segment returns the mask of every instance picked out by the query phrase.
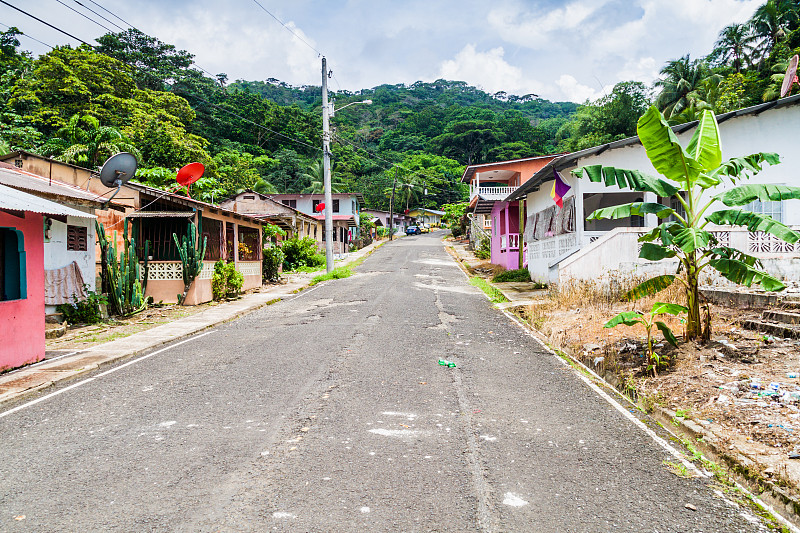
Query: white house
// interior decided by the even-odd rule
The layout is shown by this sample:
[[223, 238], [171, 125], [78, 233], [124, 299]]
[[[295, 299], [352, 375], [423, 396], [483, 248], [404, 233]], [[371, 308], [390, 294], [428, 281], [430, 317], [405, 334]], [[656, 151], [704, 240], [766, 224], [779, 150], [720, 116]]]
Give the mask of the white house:
[[[637, 137], [632, 137], [555, 158], [508, 197], [506, 201], [524, 199], [526, 218], [524, 229], [527, 263], [533, 279], [560, 284], [571, 279], [596, 279], [613, 275], [650, 274], [675, 268], [667, 262], [654, 263], [639, 258], [639, 236], [659, 223], [655, 215], [615, 220], [585, 220], [596, 209], [640, 200], [663, 203], [674, 208], [678, 206], [652, 193], [642, 193], [577, 178], [571, 172], [577, 168], [592, 165], [612, 166], [624, 169], [635, 169], [658, 177]], [[781, 165], [767, 166], [749, 182], [800, 186], [800, 151], [797, 146], [800, 129], [800, 94], [788, 98], [718, 115], [723, 160], [760, 152], [775, 152], [781, 156]], [[719, 241], [761, 258], [766, 270], [783, 279], [800, 279], [800, 245], [791, 245], [769, 235], [739, 227], [718, 227], [713, 229]], [[800, 228], [800, 202], [795, 206], [792, 200], [779, 202], [754, 202], [745, 209], [766, 214], [789, 226]], [[565, 195], [563, 209], [558, 208], [551, 197], [555, 169], [571, 188]], [[686, 146], [697, 125], [697, 121], [672, 127], [682, 146]], [[733, 187], [727, 180], [714, 194]]]
[[[364, 201], [363, 195], [359, 193], [332, 193], [332, 206], [325, 206], [325, 209], [331, 208], [333, 227], [333, 253], [344, 253], [349, 252], [350, 244], [359, 237], [360, 209], [363, 205]], [[319, 221], [324, 221], [325, 217], [324, 211], [317, 211], [318, 206], [325, 203], [325, 194], [269, 194], [272, 199], [297, 210]], [[325, 235], [323, 230], [322, 238], [324, 242]]]

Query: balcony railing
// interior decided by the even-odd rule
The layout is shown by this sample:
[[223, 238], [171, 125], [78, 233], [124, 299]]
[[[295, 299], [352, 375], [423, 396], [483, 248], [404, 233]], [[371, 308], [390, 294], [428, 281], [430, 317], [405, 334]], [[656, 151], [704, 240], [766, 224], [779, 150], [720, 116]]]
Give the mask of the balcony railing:
[[501, 238], [501, 252], [519, 251], [519, 241], [520, 235], [517, 233], [510, 233], [512, 234], [502, 235]]
[[471, 192], [471, 198], [477, 195], [486, 200], [490, 200], [499, 201], [503, 200], [516, 190], [519, 187], [479, 187], [477, 188], [473, 188]]

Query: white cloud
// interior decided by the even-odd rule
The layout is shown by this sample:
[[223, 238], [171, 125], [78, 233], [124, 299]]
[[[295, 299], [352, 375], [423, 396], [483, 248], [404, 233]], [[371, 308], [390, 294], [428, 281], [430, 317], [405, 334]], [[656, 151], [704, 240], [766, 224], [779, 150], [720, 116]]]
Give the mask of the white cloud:
[[502, 40], [526, 47], [537, 49], [553, 43], [554, 34], [560, 33], [577, 28], [584, 23], [609, 0], [577, 0], [557, 9], [530, 11], [522, 4], [513, 4], [496, 7], [488, 13], [487, 20], [490, 26]]
[[500, 47], [494, 48], [486, 52], [478, 52], [474, 44], [467, 44], [453, 59], [444, 61], [440, 68], [439, 76], [446, 79], [459, 80], [478, 85], [488, 92], [493, 93], [499, 91], [520, 94], [534, 93], [542, 89], [542, 85], [534, 79], [526, 79], [521, 68], [509, 64], [504, 58], [504, 49]]
[[574, 77], [568, 74], [563, 74], [554, 82], [565, 99], [569, 101], [582, 103], [587, 100], [594, 101], [610, 92], [613, 86], [606, 86], [596, 89], [582, 84]]

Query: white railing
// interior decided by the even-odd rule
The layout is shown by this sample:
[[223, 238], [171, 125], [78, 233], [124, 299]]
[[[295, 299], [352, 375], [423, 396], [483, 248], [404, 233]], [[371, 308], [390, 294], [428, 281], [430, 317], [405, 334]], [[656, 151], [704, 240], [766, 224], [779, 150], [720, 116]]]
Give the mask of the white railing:
[[477, 195], [486, 200], [493, 200], [498, 201], [503, 200], [519, 188], [517, 187], [510, 187], [484, 187], [472, 188], [471, 194], [471, 198]]
[[501, 238], [501, 250], [504, 252], [515, 251], [519, 251], [519, 243], [520, 235], [517, 233], [510, 233], [512, 234], [502, 235]]

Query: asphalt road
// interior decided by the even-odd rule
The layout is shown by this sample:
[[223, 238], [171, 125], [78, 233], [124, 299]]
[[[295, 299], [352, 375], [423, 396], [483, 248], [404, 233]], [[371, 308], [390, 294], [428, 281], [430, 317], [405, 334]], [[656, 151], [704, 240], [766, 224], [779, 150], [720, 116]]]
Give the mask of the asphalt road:
[[[611, 404], [487, 301], [446, 253], [438, 235], [421, 235], [386, 244], [365, 260], [353, 277], [323, 284], [137, 362], [96, 372], [86, 384], [68, 383], [60, 393], [0, 419], [0, 531], [283, 531], [348, 532], [377, 531], [530, 531], [731, 532], [764, 530], [748, 511], [720, 498], [709, 479], [677, 477], [664, 463], [677, 460]], [[440, 356], [457, 363], [455, 369], [437, 365]]]

